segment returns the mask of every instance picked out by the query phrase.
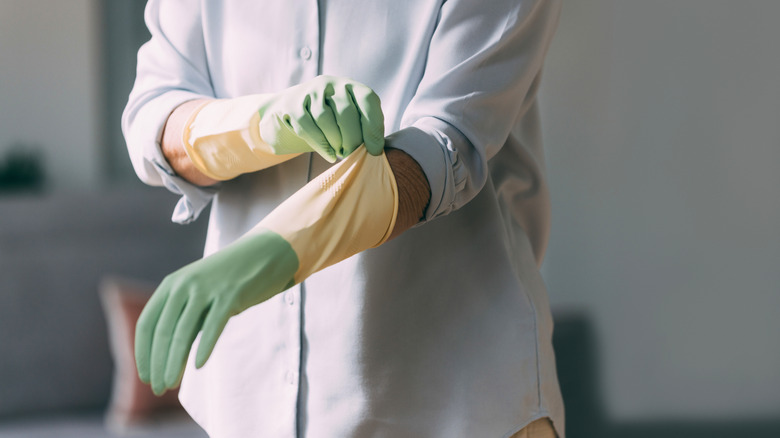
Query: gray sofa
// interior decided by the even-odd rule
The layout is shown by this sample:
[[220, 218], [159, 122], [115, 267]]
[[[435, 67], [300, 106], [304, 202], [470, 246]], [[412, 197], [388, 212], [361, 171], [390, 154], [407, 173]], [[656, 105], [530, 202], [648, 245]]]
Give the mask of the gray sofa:
[[[0, 195], [0, 437], [89, 437], [112, 436], [103, 426], [103, 415], [111, 392], [112, 370], [105, 321], [98, 293], [98, 285], [105, 275], [115, 275], [157, 283], [168, 273], [201, 256], [205, 233], [205, 219], [184, 227], [171, 223], [169, 217], [177, 198], [161, 189], [135, 188], [88, 193], [23, 195]], [[182, 437], [205, 436], [195, 424], [185, 421], [136, 431], [139, 436]]]

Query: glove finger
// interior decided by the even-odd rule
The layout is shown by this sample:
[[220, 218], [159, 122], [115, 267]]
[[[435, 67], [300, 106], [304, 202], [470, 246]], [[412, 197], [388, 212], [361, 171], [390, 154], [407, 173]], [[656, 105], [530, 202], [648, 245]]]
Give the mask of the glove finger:
[[367, 151], [373, 155], [378, 155], [382, 153], [384, 146], [384, 118], [381, 106], [381, 102], [377, 94], [367, 86], [360, 84], [349, 84], [348, 89], [353, 98], [359, 112], [363, 139]]
[[203, 326], [200, 342], [196, 356], [196, 368], [201, 368], [206, 362], [212, 353], [218, 339], [225, 327], [230, 317], [227, 306], [223, 305], [219, 301], [215, 301], [210, 307], [206, 316]]
[[351, 95], [345, 88], [334, 90], [333, 95], [327, 98], [328, 103], [333, 110], [342, 138], [342, 158], [347, 156], [359, 146], [363, 143], [363, 138], [360, 119], [360, 114], [354, 101]]
[[335, 116], [332, 109], [328, 104], [326, 95], [329, 91], [327, 88], [321, 92], [310, 94], [310, 104], [307, 109], [309, 114], [326, 139], [331, 149], [335, 152], [337, 156], [340, 156], [342, 147], [342, 136]]
[[188, 300], [188, 294], [175, 290], [170, 293], [167, 301], [161, 313], [154, 331], [154, 335], [152, 344], [150, 365], [151, 369], [151, 379], [152, 389], [155, 394], [160, 395], [165, 391], [164, 374], [172, 337], [180, 316]]
[[328, 141], [311, 116], [307, 111], [298, 117], [291, 119], [289, 123], [291, 128], [297, 136], [304, 140], [308, 144], [311, 149], [319, 154], [330, 163], [334, 163], [337, 159], [335, 152], [330, 146]]
[[139, 377], [144, 383], [150, 383], [151, 379], [150, 374], [150, 363], [153, 337], [157, 323], [167, 300], [169, 292], [168, 282], [163, 281], [152, 296], [143, 309], [136, 323], [135, 330], [134, 349], [136, 365]]
[[204, 321], [204, 314], [209, 309], [207, 305], [195, 299], [190, 299], [187, 303], [180, 317], [173, 334], [172, 340], [164, 375], [164, 380], [166, 388], [175, 388], [180, 384], [191, 347]]

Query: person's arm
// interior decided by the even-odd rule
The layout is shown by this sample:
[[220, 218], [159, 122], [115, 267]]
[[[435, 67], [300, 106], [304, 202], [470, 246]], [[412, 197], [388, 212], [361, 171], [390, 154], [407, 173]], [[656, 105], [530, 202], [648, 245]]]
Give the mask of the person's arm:
[[[139, 179], [146, 184], [166, 188], [181, 197], [174, 210], [172, 220], [179, 223], [193, 222], [208, 204], [216, 192], [216, 188], [202, 187], [191, 183], [174, 171], [162, 151], [162, 138], [166, 122], [174, 111], [188, 101], [213, 98], [214, 92], [211, 82], [202, 31], [201, 3], [184, 0], [149, 0], [145, 9], [145, 21], [152, 38], [139, 49], [135, 82], [122, 115], [122, 128], [132, 165]], [[167, 137], [175, 130], [168, 130]], [[174, 116], [171, 127], [177, 121]]]
[[[201, 101], [182, 110], [173, 122], [170, 130], [175, 144], [170, 153], [176, 160], [185, 153], [191, 161], [182, 167], [188, 168], [190, 163], [201, 174], [215, 181], [229, 180], [245, 173], [253, 173], [283, 163], [303, 153], [315, 152], [331, 163], [348, 156], [362, 144], [371, 155], [381, 155], [384, 145], [384, 118], [379, 97], [370, 87], [348, 78], [322, 75], [272, 93], [260, 93]], [[176, 135], [181, 135], [181, 142], [177, 141]]]
[[[501, 152], [509, 157], [509, 162], [495, 162], [492, 166], [506, 166], [522, 169], [523, 181], [528, 181], [529, 192], [513, 194], [502, 192], [501, 196], [511, 195], [513, 219], [524, 226], [539, 264], [543, 256], [548, 228], [548, 207], [544, 197], [538, 194], [547, 187], [534, 182], [544, 180], [542, 155], [535, 106], [545, 54], [554, 34], [561, 7], [561, 0], [494, 0], [487, 9], [483, 3], [470, 0], [449, 0], [442, 3], [427, 53], [423, 76], [403, 114], [399, 130], [386, 137], [386, 145], [407, 152], [423, 169], [431, 188], [431, 198], [425, 214], [424, 222], [449, 214], [470, 202], [483, 188], [492, 174], [488, 162]], [[500, 192], [504, 187], [494, 187]]]

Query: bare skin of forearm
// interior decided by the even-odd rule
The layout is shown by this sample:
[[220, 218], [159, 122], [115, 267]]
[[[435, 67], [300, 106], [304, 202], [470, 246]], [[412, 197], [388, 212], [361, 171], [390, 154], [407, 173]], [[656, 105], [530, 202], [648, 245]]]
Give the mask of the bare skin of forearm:
[[401, 150], [389, 148], [385, 148], [387, 158], [396, 180], [399, 198], [398, 212], [395, 226], [389, 239], [395, 238], [420, 221], [431, 197], [429, 184], [426, 177], [418, 163], [410, 156]]
[[193, 112], [205, 102], [205, 98], [186, 102], [177, 107], [169, 116], [164, 127], [161, 144], [162, 153], [176, 174], [193, 184], [200, 186], [209, 186], [219, 182], [203, 174], [195, 167], [185, 151], [182, 141], [182, 135], [186, 124]]
[[[430, 199], [430, 189], [427, 179], [418, 163], [406, 153], [397, 149], [386, 148], [386, 155], [390, 166], [396, 179], [399, 197], [399, 208], [395, 226], [391, 235], [391, 240], [419, 222]], [[209, 186], [219, 182], [202, 174], [193, 164], [185, 152], [182, 142], [182, 132], [192, 113], [207, 100], [194, 100], [183, 103], [172, 112], [165, 125], [162, 138], [162, 150], [163, 154], [177, 175], [198, 186]]]

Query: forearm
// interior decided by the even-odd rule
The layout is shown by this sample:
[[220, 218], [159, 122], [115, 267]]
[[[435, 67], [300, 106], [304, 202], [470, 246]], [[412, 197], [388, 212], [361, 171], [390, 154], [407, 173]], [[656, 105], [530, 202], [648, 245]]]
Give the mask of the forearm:
[[169, 116], [164, 127], [161, 143], [162, 152], [168, 162], [176, 173], [178, 175], [193, 184], [200, 186], [209, 186], [219, 182], [200, 172], [195, 166], [185, 151], [182, 141], [184, 128], [186, 124], [193, 112], [205, 102], [205, 99], [187, 101], [176, 108]]
[[398, 149], [386, 148], [385, 150], [388, 162], [393, 172], [397, 184], [399, 203], [396, 221], [390, 239], [395, 238], [419, 222], [422, 217], [430, 199], [430, 187], [426, 177], [418, 163], [406, 153]]

